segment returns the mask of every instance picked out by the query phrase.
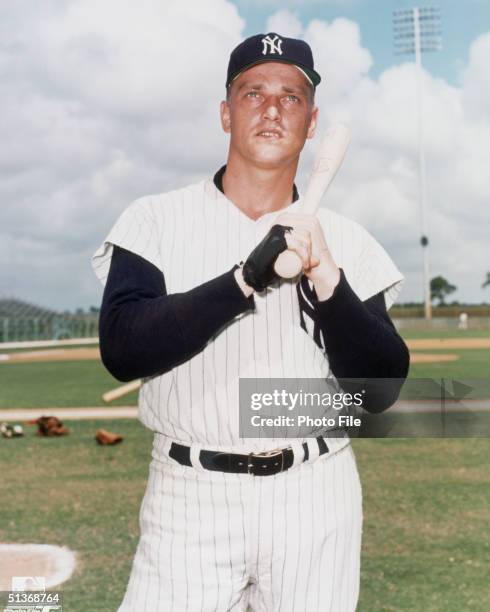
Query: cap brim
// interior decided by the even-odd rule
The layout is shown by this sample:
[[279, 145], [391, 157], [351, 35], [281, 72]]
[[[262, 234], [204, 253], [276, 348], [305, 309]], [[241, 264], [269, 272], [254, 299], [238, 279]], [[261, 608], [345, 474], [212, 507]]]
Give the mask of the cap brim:
[[256, 65], [261, 63], [272, 62], [280, 62], [289, 64], [295, 66], [300, 69], [311, 82], [315, 88], [321, 82], [321, 78], [319, 74], [315, 71], [310, 68], [296, 62], [288, 60], [282, 59], [277, 59], [265, 58], [246, 65], [239, 71], [231, 75], [229, 79], [226, 84], [226, 88], [241, 74], [250, 68]]

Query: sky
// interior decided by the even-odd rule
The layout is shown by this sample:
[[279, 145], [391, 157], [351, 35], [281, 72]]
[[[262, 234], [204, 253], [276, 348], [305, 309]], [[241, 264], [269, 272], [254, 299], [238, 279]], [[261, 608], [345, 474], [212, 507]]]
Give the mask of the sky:
[[[414, 63], [410, 56], [396, 56], [393, 51], [392, 10], [413, 6], [406, 1], [370, 0], [235, 0], [139, 0], [46, 0], [41, 4], [26, 0], [9, 0], [0, 4], [0, 132], [3, 144], [0, 155], [0, 294], [60, 310], [100, 305], [102, 290], [91, 269], [90, 258], [122, 211], [137, 197], [169, 191], [211, 176], [226, 159], [227, 137], [221, 130], [218, 113], [230, 50], [247, 35], [271, 31], [306, 39], [313, 49], [316, 67], [324, 79], [317, 91], [321, 130], [339, 120], [351, 126], [352, 140], [347, 156], [322, 204], [364, 225], [383, 245], [407, 279], [400, 302], [422, 300], [422, 262], [418, 195], [417, 130]], [[490, 301], [490, 289], [481, 288], [490, 264], [488, 241], [490, 177], [490, 4], [485, 0], [441, 1], [443, 49], [438, 53], [423, 55], [423, 106], [431, 276], [442, 275], [459, 288], [450, 298], [470, 302]], [[296, 180], [300, 191], [306, 184], [315, 148], [315, 140], [305, 146]]]

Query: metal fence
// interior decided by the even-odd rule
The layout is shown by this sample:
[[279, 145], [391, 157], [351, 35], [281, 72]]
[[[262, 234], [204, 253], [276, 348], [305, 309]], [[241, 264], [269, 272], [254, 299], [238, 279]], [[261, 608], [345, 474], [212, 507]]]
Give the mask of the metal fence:
[[[459, 321], [457, 317], [439, 317], [429, 320], [419, 317], [407, 318], [393, 318], [394, 324], [398, 331], [411, 330], [456, 330], [460, 329], [459, 325]], [[476, 316], [468, 316], [466, 328], [472, 330], [490, 330], [490, 317]]]
[[43, 340], [58, 340], [76, 338], [96, 337], [98, 332], [98, 313], [85, 313], [81, 312], [76, 314], [58, 312], [12, 298], [2, 298], [0, 302], [0, 342], [30, 341]]
[[33, 317], [0, 317], [0, 342], [26, 341], [45, 340], [57, 340], [73, 338], [78, 338], [95, 337], [98, 333], [98, 315], [92, 314], [85, 315], [55, 315], [49, 318]]

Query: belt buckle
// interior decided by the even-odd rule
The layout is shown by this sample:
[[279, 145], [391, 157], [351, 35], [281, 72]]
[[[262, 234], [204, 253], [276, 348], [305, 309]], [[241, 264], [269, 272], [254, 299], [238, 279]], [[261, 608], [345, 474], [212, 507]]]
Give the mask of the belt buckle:
[[[266, 472], [256, 473], [253, 469], [261, 458], [281, 457], [280, 466], [278, 470], [272, 473], [282, 472], [283, 470], [284, 458], [283, 449], [276, 450], [266, 451], [259, 453], [249, 453], [248, 458], [247, 470], [249, 474], [254, 475], [271, 475]], [[263, 469], [268, 467], [266, 463]], [[253, 459], [259, 460], [254, 463]]]

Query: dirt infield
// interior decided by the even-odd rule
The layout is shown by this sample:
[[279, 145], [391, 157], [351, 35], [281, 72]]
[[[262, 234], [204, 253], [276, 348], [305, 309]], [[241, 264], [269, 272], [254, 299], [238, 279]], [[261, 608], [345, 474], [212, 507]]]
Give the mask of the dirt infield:
[[435, 353], [437, 354], [422, 353], [418, 353], [410, 352], [410, 361], [412, 364], [417, 363], [425, 363], [448, 362], [459, 360], [459, 356], [455, 354], [443, 354]]
[[44, 408], [22, 409], [0, 409], [0, 421], [26, 423], [37, 419], [41, 416], [49, 415], [55, 416], [61, 420], [83, 420], [106, 419], [133, 419], [138, 417], [138, 408], [135, 406], [123, 406], [113, 407], [102, 406], [98, 407], [60, 407]]
[[417, 339], [407, 340], [406, 343], [409, 349], [422, 350], [445, 349], [449, 349], [453, 350], [458, 349], [485, 349], [490, 348], [490, 338], [449, 338], [439, 339], [435, 338], [433, 339]]
[[[12, 353], [0, 354], [0, 363], [20, 363], [73, 361], [100, 360], [100, 348], [86, 348], [63, 349], [65, 348], [38, 350]], [[447, 339], [413, 339], [406, 342], [408, 347], [411, 351], [418, 350], [451, 349], [477, 349], [490, 348], [490, 338], [451, 338]], [[451, 354], [424, 354], [411, 352], [411, 363], [418, 363], [446, 362], [458, 360], [458, 356]]]
[[22, 362], [26, 363], [39, 362], [74, 361], [96, 360], [100, 360], [100, 353], [99, 348], [74, 348], [72, 349], [53, 349], [30, 351], [6, 354], [0, 354], [0, 363], [18, 363]]

